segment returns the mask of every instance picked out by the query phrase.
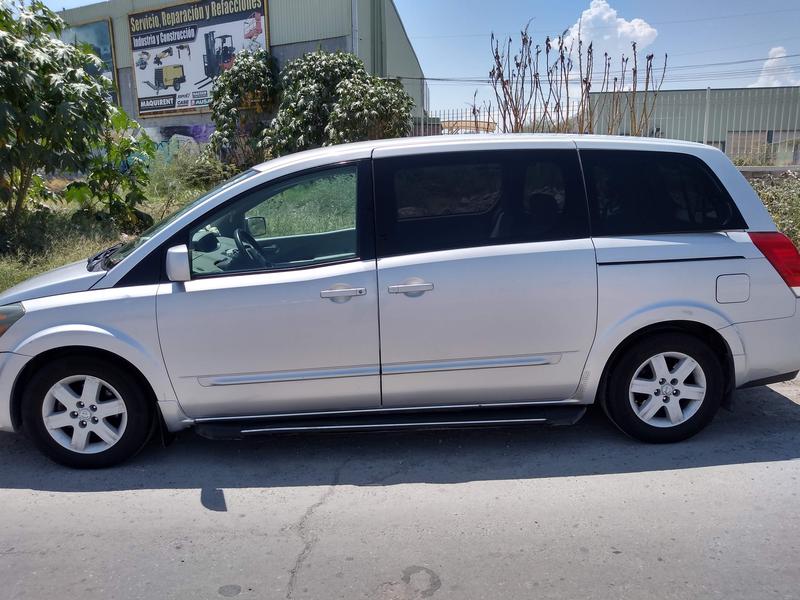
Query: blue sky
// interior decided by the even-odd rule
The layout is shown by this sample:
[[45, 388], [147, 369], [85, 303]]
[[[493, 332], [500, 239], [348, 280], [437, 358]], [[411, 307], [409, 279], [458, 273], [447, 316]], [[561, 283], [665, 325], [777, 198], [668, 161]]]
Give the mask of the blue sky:
[[[664, 88], [742, 87], [750, 85], [800, 85], [800, 56], [790, 56], [800, 53], [800, 1], [794, 0], [556, 0], [394, 0], [427, 77], [440, 78], [468, 78], [485, 77], [490, 67], [489, 34], [517, 35], [521, 27], [532, 18], [531, 31], [535, 40], [542, 43], [547, 35], [556, 35], [581, 21], [583, 38], [616, 56], [629, 49], [631, 40], [636, 39], [643, 50], [655, 53], [659, 61], [666, 52], [670, 58]], [[477, 88], [480, 99], [490, 99], [490, 88], [473, 83], [431, 81], [431, 109], [466, 108]], [[55, 10], [86, 4], [93, 0], [44, 0]], [[703, 66], [713, 63], [752, 60], [742, 64]], [[394, 76], [408, 75], [404, 73], [389, 73]]]
[[[762, 85], [800, 85], [800, 57], [778, 58], [783, 55], [800, 54], [800, 2], [796, 0], [637, 0], [551, 0], [547, 2], [538, 0], [437, 0], [426, 2], [419, 0], [394, 0], [427, 77], [461, 78], [486, 76], [491, 65], [489, 33], [518, 35], [519, 30], [529, 19], [534, 40], [543, 42], [547, 34], [556, 35], [577, 23], [582, 14], [591, 27], [582, 27], [583, 38], [588, 33], [595, 42], [615, 54], [628, 49], [631, 37], [637, 37], [640, 45], [659, 56], [670, 55], [664, 88], [742, 87], [758, 83]], [[449, 82], [430, 82], [431, 108], [461, 108], [470, 103], [475, 90], [487, 100], [491, 91], [487, 87]], [[745, 64], [699, 67], [694, 65], [757, 59]], [[762, 75], [765, 59], [773, 56]]]

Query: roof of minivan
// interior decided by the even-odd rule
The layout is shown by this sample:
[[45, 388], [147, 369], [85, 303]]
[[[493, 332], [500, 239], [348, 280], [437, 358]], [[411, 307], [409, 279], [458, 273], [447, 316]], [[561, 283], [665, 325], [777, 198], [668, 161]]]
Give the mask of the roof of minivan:
[[426, 136], [376, 140], [330, 146], [299, 152], [265, 162], [255, 166], [256, 170], [262, 171], [297, 162], [313, 161], [325, 158], [330, 159], [339, 156], [351, 158], [355, 155], [370, 156], [374, 151], [385, 150], [406, 150], [410, 153], [423, 147], [429, 151], [433, 148], [452, 150], [476, 149], [486, 145], [494, 149], [513, 148], [528, 145], [539, 147], [573, 144], [578, 148], [607, 148], [660, 150], [667, 151], [691, 150], [695, 152], [700, 149], [714, 151], [713, 147], [700, 143], [658, 138], [605, 135], [570, 134], [458, 134], [452, 135]]

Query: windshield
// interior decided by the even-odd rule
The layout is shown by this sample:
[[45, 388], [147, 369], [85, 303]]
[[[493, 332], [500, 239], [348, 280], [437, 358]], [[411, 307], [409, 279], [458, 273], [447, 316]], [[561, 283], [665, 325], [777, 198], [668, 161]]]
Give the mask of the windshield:
[[257, 171], [250, 169], [239, 174], [213, 188], [196, 199], [149, 228], [136, 238], [108, 249], [100, 254], [104, 254], [101, 267], [106, 270], [113, 268], [142, 244], [199, 204], [220, 191], [254, 175]]

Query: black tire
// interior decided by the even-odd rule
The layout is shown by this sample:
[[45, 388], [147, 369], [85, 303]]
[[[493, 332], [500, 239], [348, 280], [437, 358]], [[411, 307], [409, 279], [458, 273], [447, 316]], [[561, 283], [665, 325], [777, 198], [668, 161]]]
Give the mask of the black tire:
[[176, 92], [180, 90], [181, 85], [180, 82], [175, 81], [173, 85], [174, 89]]
[[[723, 370], [718, 356], [706, 343], [692, 335], [677, 332], [657, 334], [644, 339], [625, 352], [615, 364], [610, 372], [604, 408], [611, 421], [621, 430], [632, 437], [648, 443], [671, 443], [684, 440], [698, 433], [712, 421], [721, 403], [725, 389]], [[705, 377], [706, 393], [695, 413], [679, 424], [662, 427], [651, 425], [638, 417], [631, 403], [629, 393], [631, 383], [641, 365], [650, 358], [665, 352], [678, 352], [693, 358], [701, 368]], [[658, 414], [667, 417], [666, 402], [675, 402], [676, 398], [670, 396], [665, 403], [663, 392], [660, 400], [666, 404]]]
[[[24, 430], [41, 452], [54, 461], [69, 467], [85, 469], [110, 467], [131, 458], [143, 448], [151, 435], [154, 413], [152, 404], [133, 375], [110, 361], [90, 356], [73, 356], [60, 359], [45, 365], [33, 375], [24, 391], [22, 409]], [[127, 416], [127, 422], [121, 436], [115, 443], [105, 450], [90, 454], [85, 454], [66, 448], [57, 442], [45, 426], [42, 408], [49, 390], [57, 383], [67, 377], [85, 375], [99, 378], [114, 388], [124, 403]]]

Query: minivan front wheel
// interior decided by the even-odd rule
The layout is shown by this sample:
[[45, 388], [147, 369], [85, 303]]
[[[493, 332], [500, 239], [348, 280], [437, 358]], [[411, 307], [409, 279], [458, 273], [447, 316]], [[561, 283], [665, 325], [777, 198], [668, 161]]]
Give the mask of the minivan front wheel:
[[628, 435], [647, 442], [664, 443], [680, 441], [691, 437], [711, 422], [721, 403], [724, 389], [722, 368], [719, 359], [706, 343], [691, 335], [680, 333], [663, 333], [647, 338], [626, 351], [611, 370], [605, 408], [612, 421]]
[[111, 466], [125, 460], [139, 451], [146, 442], [151, 431], [152, 415], [150, 404], [135, 379], [126, 371], [109, 361], [88, 356], [62, 359], [46, 365], [35, 373], [26, 387], [23, 399], [23, 424], [29, 435], [42, 452], [55, 461], [75, 468], [95, 468]]

